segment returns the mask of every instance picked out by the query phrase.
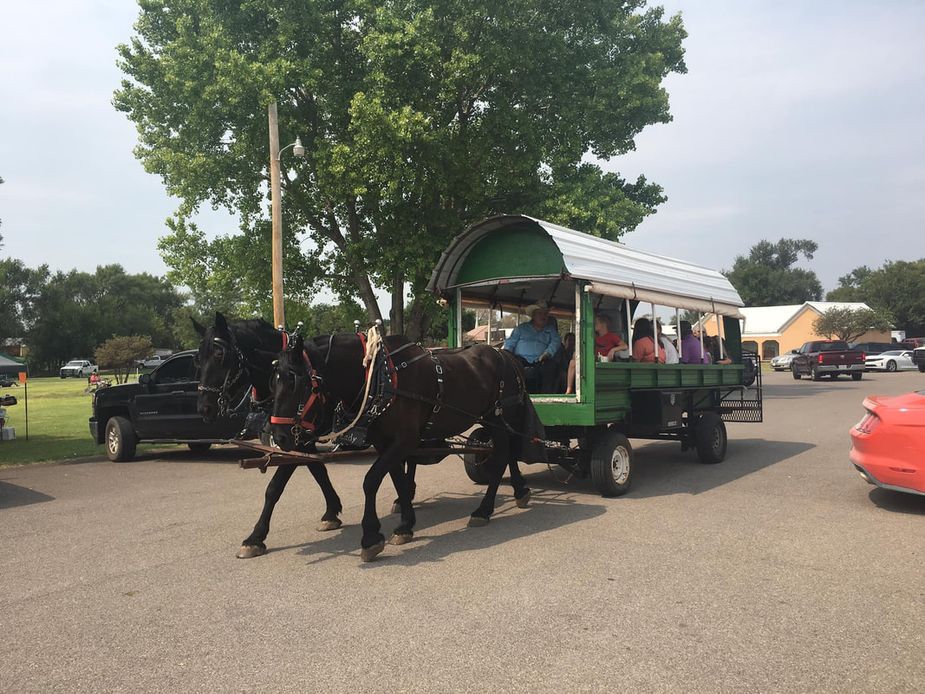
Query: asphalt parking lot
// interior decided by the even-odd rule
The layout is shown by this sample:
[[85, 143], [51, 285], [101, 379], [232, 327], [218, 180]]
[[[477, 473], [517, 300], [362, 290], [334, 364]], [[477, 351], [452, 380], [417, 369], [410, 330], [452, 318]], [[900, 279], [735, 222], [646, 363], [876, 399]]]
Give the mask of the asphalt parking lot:
[[[719, 466], [702, 466], [676, 444], [638, 442], [634, 490], [623, 499], [600, 499], [585, 482], [562, 483], [543, 467], [524, 467], [535, 498], [529, 510], [515, 508], [509, 487], [503, 487], [496, 516], [487, 528], [465, 528], [481, 494], [454, 460], [418, 471], [418, 529], [412, 544], [387, 548], [379, 561], [363, 565], [359, 561], [362, 461], [329, 468], [345, 504], [343, 529], [328, 534], [313, 529], [323, 510], [321, 495], [306, 471], [298, 471], [277, 510], [264, 558], [237, 560], [234, 553], [258, 516], [268, 475], [240, 470], [231, 449], [196, 458], [179, 452], [125, 464], [97, 463], [0, 468], [0, 623], [5, 631], [0, 652], [0, 685], [4, 691], [240, 691], [297, 692], [374, 691], [705, 691], [922, 691], [925, 675], [925, 498], [883, 491], [864, 484], [847, 460], [848, 428], [860, 419], [863, 395], [925, 389], [925, 373], [868, 374], [862, 382], [794, 382], [787, 373], [765, 376], [765, 424], [731, 424], [728, 459]], [[394, 491], [384, 484], [379, 513], [387, 511]], [[385, 533], [398, 522], [388, 515]]]

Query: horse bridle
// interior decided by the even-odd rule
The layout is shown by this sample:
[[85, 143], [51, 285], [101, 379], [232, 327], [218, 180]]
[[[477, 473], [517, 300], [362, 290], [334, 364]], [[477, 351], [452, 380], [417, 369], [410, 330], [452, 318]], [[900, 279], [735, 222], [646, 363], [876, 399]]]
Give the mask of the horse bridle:
[[[291, 417], [282, 417], [271, 414], [270, 423], [274, 425], [291, 425], [293, 436], [297, 444], [310, 442], [317, 433], [315, 422], [307, 417], [317, 402], [323, 407], [325, 400], [323, 384], [323, 379], [314, 367], [307, 351], [303, 346], [302, 359], [306, 369], [306, 377], [300, 374], [290, 367], [288, 371], [292, 374], [294, 382], [293, 395], [301, 406], [297, 405], [295, 416]], [[294, 350], [291, 342], [287, 349], [291, 354]], [[330, 355], [330, 341], [328, 351], [325, 363]], [[277, 368], [277, 378], [281, 377]], [[310, 434], [305, 441], [305, 433]]]
[[219, 337], [213, 337], [212, 342], [222, 349], [221, 363], [225, 361], [229, 352], [233, 352], [236, 358], [236, 370], [232, 379], [232, 369], [227, 372], [221, 387], [203, 385], [200, 381], [197, 391], [217, 394], [218, 416], [224, 416], [228, 414], [228, 396], [235, 385], [244, 377], [250, 374], [244, 355], [238, 347], [232, 336], [230, 342]]

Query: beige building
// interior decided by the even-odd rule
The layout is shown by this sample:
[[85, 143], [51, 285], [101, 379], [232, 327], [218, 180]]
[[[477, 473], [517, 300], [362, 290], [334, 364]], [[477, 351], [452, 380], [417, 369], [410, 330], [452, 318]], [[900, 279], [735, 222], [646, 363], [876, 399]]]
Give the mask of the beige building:
[[[745, 317], [742, 323], [742, 345], [744, 349], [758, 352], [762, 359], [769, 359], [779, 354], [798, 348], [808, 341], [827, 338], [813, 331], [813, 322], [830, 308], [869, 308], [866, 304], [846, 302], [818, 302], [814, 301], [796, 305], [742, 308], [741, 312]], [[879, 331], [873, 330], [856, 339], [860, 342], [891, 342], [890, 331]], [[715, 335], [717, 327], [715, 317], [704, 318], [706, 334]]]

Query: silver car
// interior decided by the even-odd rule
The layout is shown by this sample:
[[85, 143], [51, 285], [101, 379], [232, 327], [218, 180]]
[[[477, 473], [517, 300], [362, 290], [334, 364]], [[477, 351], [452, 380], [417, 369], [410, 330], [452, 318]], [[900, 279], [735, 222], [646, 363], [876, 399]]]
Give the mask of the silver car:
[[795, 355], [795, 350], [776, 356], [771, 359], [770, 364], [773, 370], [778, 371], [786, 371], [790, 369], [791, 362]]

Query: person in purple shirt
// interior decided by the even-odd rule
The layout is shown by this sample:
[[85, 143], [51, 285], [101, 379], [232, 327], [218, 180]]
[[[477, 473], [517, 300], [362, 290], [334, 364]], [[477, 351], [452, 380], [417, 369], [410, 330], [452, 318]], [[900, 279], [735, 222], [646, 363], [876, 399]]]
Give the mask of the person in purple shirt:
[[692, 328], [690, 322], [682, 320], [680, 323], [680, 333], [681, 337], [680, 346], [680, 362], [687, 364], [706, 364], [710, 363], [709, 356], [705, 355], [698, 338], [693, 335]]

